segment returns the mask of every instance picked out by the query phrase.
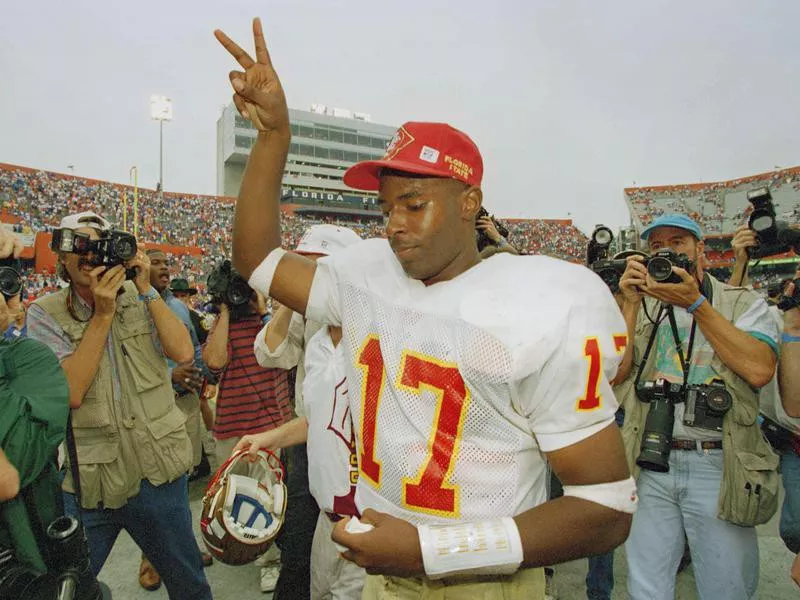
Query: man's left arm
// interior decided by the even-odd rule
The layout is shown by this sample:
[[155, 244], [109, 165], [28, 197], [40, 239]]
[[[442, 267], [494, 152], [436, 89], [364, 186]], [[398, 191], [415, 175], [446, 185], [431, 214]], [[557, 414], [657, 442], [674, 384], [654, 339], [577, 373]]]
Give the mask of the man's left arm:
[[[521, 567], [544, 566], [608, 552], [624, 542], [629, 533], [633, 511], [626, 512], [574, 495], [565, 495], [517, 515], [513, 519], [522, 548]], [[407, 521], [366, 508], [360, 522], [370, 524], [375, 528], [366, 533], [347, 533], [345, 520], [335, 526], [332, 537], [335, 542], [349, 548], [342, 556], [366, 569], [368, 573], [404, 576], [423, 576], [426, 571], [418, 528]], [[624, 483], [629, 490], [629, 504], [635, 504], [635, 485], [630, 478], [619, 428], [614, 422], [598, 432], [574, 445], [546, 454], [554, 470], [565, 486], [574, 486], [578, 489], [601, 488], [606, 484], [613, 495]], [[464, 529], [463, 535], [473, 524], [455, 524], [453, 528]], [[491, 528], [482, 523], [484, 531]], [[595, 460], [599, 456], [605, 460]]]
[[184, 363], [192, 361], [194, 356], [194, 350], [188, 330], [182, 321], [173, 313], [150, 283], [150, 258], [140, 250], [134, 258], [125, 267], [135, 268], [137, 273], [134, 282], [139, 293], [144, 300], [147, 306], [166, 357], [178, 363]]
[[[680, 276], [681, 283], [671, 284], [654, 282], [648, 274], [645, 293], [666, 303], [690, 310], [700, 330], [724, 364], [754, 388], [760, 388], [767, 384], [773, 377], [777, 360], [775, 352], [768, 343], [741, 329], [734, 324], [712, 307], [710, 302], [702, 295], [695, 277], [681, 268], [673, 267], [673, 272]], [[764, 305], [763, 318], [771, 322], [766, 306]]]

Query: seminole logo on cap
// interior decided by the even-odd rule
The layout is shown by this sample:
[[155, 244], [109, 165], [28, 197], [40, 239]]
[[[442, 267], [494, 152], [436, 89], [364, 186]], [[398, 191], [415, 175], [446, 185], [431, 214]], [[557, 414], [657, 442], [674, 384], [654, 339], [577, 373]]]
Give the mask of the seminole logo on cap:
[[395, 132], [395, 133], [387, 148], [386, 153], [383, 158], [383, 160], [392, 160], [401, 151], [415, 141], [415, 139], [403, 126]]

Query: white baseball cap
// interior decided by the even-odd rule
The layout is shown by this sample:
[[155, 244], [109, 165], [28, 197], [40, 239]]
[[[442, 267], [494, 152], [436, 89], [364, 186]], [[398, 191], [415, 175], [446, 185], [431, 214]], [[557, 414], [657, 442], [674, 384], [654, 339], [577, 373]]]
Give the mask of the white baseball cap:
[[309, 227], [306, 231], [295, 249], [296, 252], [302, 254], [314, 254], [329, 255], [341, 250], [363, 240], [354, 230], [344, 227], [328, 224], [321, 224]]
[[75, 229], [90, 227], [102, 231], [112, 229], [111, 223], [99, 215], [91, 211], [86, 211], [74, 214], [63, 217], [58, 228]]

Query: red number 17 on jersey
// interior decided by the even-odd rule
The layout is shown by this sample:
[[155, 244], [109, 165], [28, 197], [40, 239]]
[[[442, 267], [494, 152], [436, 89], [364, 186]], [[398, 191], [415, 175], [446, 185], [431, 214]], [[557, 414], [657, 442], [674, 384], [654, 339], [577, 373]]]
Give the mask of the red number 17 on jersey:
[[[436, 395], [436, 406], [425, 459], [415, 478], [404, 477], [402, 483], [402, 500], [405, 507], [416, 511], [458, 518], [460, 489], [450, 481], [461, 439], [464, 420], [470, 400], [470, 393], [456, 365], [428, 356], [406, 350], [402, 355], [398, 376], [393, 385], [416, 395], [426, 389]], [[382, 466], [376, 451], [376, 436], [377, 418], [386, 383], [386, 371], [378, 337], [371, 334], [363, 343], [357, 359], [357, 365], [362, 371], [359, 468], [362, 480], [376, 488], [381, 486]], [[578, 400], [577, 410], [593, 410], [600, 407], [599, 382], [602, 370], [600, 348], [596, 337], [586, 338], [583, 350], [588, 362], [587, 381], [584, 396]], [[615, 345], [618, 352], [624, 349], [625, 336], [615, 336]]]

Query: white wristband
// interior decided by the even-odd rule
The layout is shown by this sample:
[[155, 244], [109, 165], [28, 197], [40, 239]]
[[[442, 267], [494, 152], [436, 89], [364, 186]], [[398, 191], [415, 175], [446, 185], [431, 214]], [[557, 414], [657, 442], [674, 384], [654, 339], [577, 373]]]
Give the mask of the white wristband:
[[283, 249], [279, 247], [272, 250], [252, 273], [248, 281], [251, 288], [261, 293], [268, 298], [271, 285], [275, 272], [280, 261], [287, 252]]
[[426, 575], [433, 579], [456, 575], [504, 575], [516, 572], [523, 560], [522, 542], [516, 524], [511, 517], [476, 522], [447, 525], [418, 525], [418, 532]]
[[635, 512], [638, 502], [636, 483], [632, 476], [627, 479], [609, 483], [575, 486], [563, 486], [563, 495], [575, 497], [597, 503], [617, 511], [631, 514]]

